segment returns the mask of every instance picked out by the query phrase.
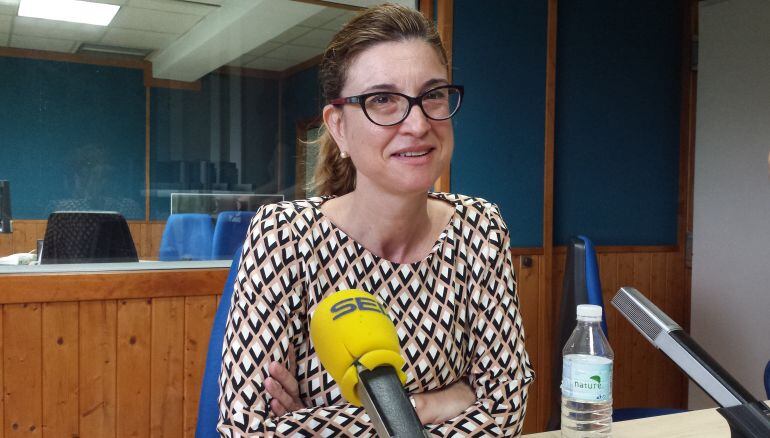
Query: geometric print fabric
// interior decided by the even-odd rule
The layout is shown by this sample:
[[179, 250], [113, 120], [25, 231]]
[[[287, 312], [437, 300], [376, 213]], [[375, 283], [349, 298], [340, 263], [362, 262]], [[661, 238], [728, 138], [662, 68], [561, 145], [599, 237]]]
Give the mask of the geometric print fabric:
[[[244, 245], [225, 334], [220, 381], [220, 435], [230, 437], [257, 436], [376, 436], [363, 409], [346, 403], [334, 381], [321, 365], [309, 336], [309, 321], [318, 303], [332, 292], [347, 289], [362, 289], [374, 295], [386, 308], [395, 325], [405, 360], [406, 391], [416, 393], [439, 389], [463, 378], [476, 393], [477, 401], [463, 413], [445, 423], [426, 427], [434, 436], [519, 436], [527, 401], [527, 389], [534, 376], [523, 342], [524, 335], [510, 254], [508, 232], [497, 207], [483, 199], [444, 193], [430, 193], [429, 197], [453, 204], [455, 213], [424, 260], [409, 264], [398, 264], [379, 257], [346, 235], [322, 214], [320, 208], [327, 196], [263, 206], [253, 219]], [[263, 386], [271, 361], [278, 361], [294, 371], [305, 408], [279, 417], [270, 417], [269, 396]]]

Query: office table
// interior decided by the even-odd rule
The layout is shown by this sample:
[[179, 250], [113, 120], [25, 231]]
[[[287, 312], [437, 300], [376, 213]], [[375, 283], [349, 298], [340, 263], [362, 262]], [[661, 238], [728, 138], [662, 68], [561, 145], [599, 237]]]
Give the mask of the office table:
[[[726, 420], [714, 409], [706, 409], [682, 413], [613, 423], [612, 438], [730, 438], [730, 431]], [[560, 431], [551, 431], [533, 434], [523, 436], [529, 438], [561, 438]]]

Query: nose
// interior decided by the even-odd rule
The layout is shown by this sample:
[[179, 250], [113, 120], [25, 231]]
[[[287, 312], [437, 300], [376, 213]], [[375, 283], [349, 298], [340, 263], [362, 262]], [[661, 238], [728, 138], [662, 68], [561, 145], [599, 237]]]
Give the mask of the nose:
[[413, 104], [408, 115], [401, 124], [402, 132], [406, 132], [414, 135], [418, 137], [421, 137], [431, 129], [430, 121], [425, 115], [419, 105]]

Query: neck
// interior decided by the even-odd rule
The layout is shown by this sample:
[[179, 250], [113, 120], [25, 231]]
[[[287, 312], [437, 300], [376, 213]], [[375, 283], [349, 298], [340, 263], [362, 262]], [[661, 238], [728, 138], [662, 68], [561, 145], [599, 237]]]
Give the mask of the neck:
[[347, 196], [348, 200], [342, 207], [340, 212], [346, 228], [346, 232], [373, 252], [389, 260], [401, 263], [410, 262], [421, 255], [426, 237], [430, 237], [433, 227], [429, 213], [427, 192], [410, 195], [397, 194], [380, 191], [372, 191], [359, 186]]

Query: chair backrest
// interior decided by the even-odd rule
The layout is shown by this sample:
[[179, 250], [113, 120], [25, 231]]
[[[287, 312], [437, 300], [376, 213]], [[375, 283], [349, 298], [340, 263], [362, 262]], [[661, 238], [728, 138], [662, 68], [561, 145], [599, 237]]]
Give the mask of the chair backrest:
[[248, 229], [251, 220], [254, 216], [256, 212], [250, 211], [224, 211], [218, 214], [213, 236], [212, 253], [211, 258], [216, 260], [229, 258], [233, 253], [237, 249], [243, 245]]
[[219, 374], [221, 370], [222, 358], [222, 350], [227, 319], [232, 296], [235, 278], [237, 274], [241, 255], [240, 247], [235, 253], [233, 257], [228, 277], [223, 290], [215, 316], [210, 336], [206, 361], [199, 402], [196, 432], [196, 438], [220, 437], [216, 430], [218, 419]]
[[136, 250], [128, 225], [124, 217], [116, 212], [104, 212], [62, 211], [51, 213], [48, 218], [41, 257], [41, 264], [90, 263], [117, 262], [134, 262], [138, 261]]
[[213, 229], [211, 217], [207, 214], [195, 213], [170, 214], [164, 229], [159, 254], [159, 260], [164, 261], [191, 260], [209, 260], [211, 255]]
[[766, 392], [767, 399], [770, 400], [770, 361], [768, 361], [764, 371], [764, 384]]
[[[576, 307], [580, 304], [590, 304], [599, 305], [604, 309], [597, 258], [594, 247], [590, 240], [584, 236], [579, 236], [571, 239], [567, 246], [565, 268], [562, 289], [560, 309], [557, 319], [557, 329], [554, 334], [552, 357], [552, 382], [551, 386], [552, 400], [552, 412], [548, 424], [548, 430], [558, 429], [560, 422], [560, 412], [562, 360], [562, 350], [569, 338], [576, 325]], [[606, 317], [603, 312], [602, 327], [607, 336]]]
[[[588, 304], [598, 305], [602, 307], [602, 328], [606, 336], [609, 338], [609, 334], [606, 322], [606, 310], [604, 305], [597, 257], [594, 246], [590, 239], [581, 235], [576, 238], [583, 242], [582, 257], [584, 260], [584, 270], [586, 290], [587, 292]], [[581, 249], [579, 243], [575, 249], [577, 255], [581, 255]]]

